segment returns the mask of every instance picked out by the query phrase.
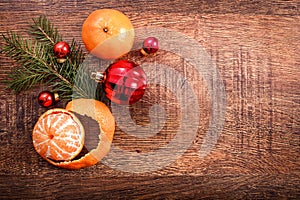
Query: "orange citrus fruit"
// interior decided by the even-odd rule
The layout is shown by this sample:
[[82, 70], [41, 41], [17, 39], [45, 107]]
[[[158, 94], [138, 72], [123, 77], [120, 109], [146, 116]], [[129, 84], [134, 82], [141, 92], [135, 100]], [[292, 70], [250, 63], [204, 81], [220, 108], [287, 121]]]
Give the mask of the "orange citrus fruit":
[[70, 160], [74, 158], [79, 154], [83, 147], [85, 133], [83, 127], [77, 117], [72, 113], [64, 109], [51, 109], [46, 112], [40, 117], [33, 130], [32, 138], [34, 147], [41, 156], [46, 159], [51, 159], [57, 161], [63, 161]]
[[[48, 111], [40, 117], [33, 131], [33, 139], [35, 148], [39, 154], [49, 162], [54, 165], [60, 167], [70, 169], [78, 169], [94, 165], [98, 162], [105, 156], [108, 154], [112, 142], [115, 129], [115, 121], [113, 116], [108, 107], [103, 103], [99, 101], [92, 99], [76, 99], [71, 101], [67, 104], [66, 109], [55, 109]], [[91, 150], [87, 153], [81, 157], [77, 159], [67, 158], [69, 159], [60, 159], [56, 160], [48, 156], [46, 147], [41, 150], [37, 149], [38, 144], [42, 144], [46, 143], [49, 139], [45, 136], [39, 137], [41, 131], [45, 132], [49, 135], [49, 127], [57, 126], [58, 130], [62, 130], [62, 126], [67, 126], [60, 123], [56, 120], [62, 121], [66, 120], [60, 116], [60, 112], [65, 113], [72, 114], [72, 117], [76, 123], [80, 126], [80, 134], [84, 133], [82, 124], [80, 122], [72, 112], [90, 117], [98, 123], [100, 132], [98, 133], [86, 133], [84, 134], [98, 134], [99, 142], [96, 148]], [[64, 147], [73, 146], [73, 142], [68, 139], [60, 138], [60, 142], [65, 144]], [[56, 117], [52, 116], [51, 120], [47, 117], [48, 113], [52, 113], [57, 115]], [[79, 154], [82, 148], [81, 147], [79, 152], [79, 147], [75, 156]], [[71, 134], [69, 128], [63, 131], [65, 131]], [[55, 137], [50, 136], [52, 139]], [[47, 120], [43, 120], [45, 117]], [[55, 111], [58, 110], [59, 112]]]
[[120, 57], [130, 51], [133, 45], [134, 39], [134, 29], [132, 24], [128, 17], [121, 12], [113, 9], [101, 9], [93, 12], [89, 15], [83, 24], [82, 29], [82, 39], [84, 43], [87, 50], [93, 55], [103, 59], [108, 59], [112, 60]]

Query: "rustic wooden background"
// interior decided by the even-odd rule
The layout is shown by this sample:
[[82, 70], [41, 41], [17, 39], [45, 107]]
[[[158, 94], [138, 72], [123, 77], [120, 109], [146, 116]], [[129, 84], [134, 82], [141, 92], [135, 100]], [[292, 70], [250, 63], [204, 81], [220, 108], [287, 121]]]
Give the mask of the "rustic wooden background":
[[[173, 29], [197, 40], [210, 55], [217, 66], [225, 86], [227, 102], [225, 125], [216, 146], [208, 156], [201, 160], [197, 155], [207, 129], [210, 115], [210, 99], [204, 81], [192, 73], [187, 72], [196, 89], [203, 113], [197, 135], [190, 148], [176, 161], [157, 171], [138, 174], [119, 171], [100, 163], [90, 168], [74, 171], [59, 169], [49, 164], [35, 153], [31, 139], [31, 131], [37, 119], [45, 110], [37, 105], [36, 98], [42, 87], [16, 95], [5, 89], [4, 85], [0, 83], [0, 197], [4, 199], [11, 198], [39, 198], [54, 199], [59, 198], [86, 199], [95, 198], [150, 199], [157, 198], [180, 199], [184, 198], [277, 199], [300, 199], [300, 91], [299, 72], [300, 60], [299, 51], [300, 44], [299, 1], [205, 1], [199, 2], [186, 0], [166, 1], [151, 0], [125, 1], [103, 1], [77, 0], [73, 1], [41, 0], [0, 0], [0, 32], [4, 33], [9, 30], [24, 34], [29, 22], [43, 13], [56, 25], [67, 41], [74, 38], [81, 44], [81, 25], [91, 11], [102, 8], [113, 8], [118, 9], [128, 15], [136, 28], [155, 26]], [[172, 139], [178, 128], [180, 106], [166, 88], [152, 86], [145, 95], [145, 100], [132, 107], [132, 117], [140, 124], [146, 124], [150, 121], [147, 114], [153, 102], [159, 102], [166, 110], [167, 121], [161, 132], [149, 139], [138, 139], [128, 135], [117, 128], [113, 143], [126, 151], [149, 152], [166, 144]], [[180, 71], [190, 68], [182, 60], [166, 53], [161, 52], [154, 58], [158, 62], [164, 62]], [[0, 54], [0, 81], [5, 80], [7, 74], [14, 65], [12, 60]]]

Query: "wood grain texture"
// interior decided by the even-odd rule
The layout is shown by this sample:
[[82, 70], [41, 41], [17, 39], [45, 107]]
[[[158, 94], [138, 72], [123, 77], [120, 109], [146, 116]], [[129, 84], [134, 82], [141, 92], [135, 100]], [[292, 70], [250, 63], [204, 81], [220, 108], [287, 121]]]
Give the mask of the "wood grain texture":
[[[226, 198], [235, 199], [300, 199], [300, 193], [300, 85], [299, 81], [300, 75], [299, 1], [198, 1], [119, 1], [40, 1], [0, 0], [0, 32], [4, 33], [9, 30], [24, 34], [29, 20], [45, 13], [49, 19], [54, 22], [67, 42], [74, 38], [82, 45], [81, 36], [81, 24], [91, 11], [102, 8], [116, 8], [127, 14], [136, 28], [149, 27], [164, 27], [181, 33], [198, 41], [208, 53], [216, 64], [225, 87], [227, 104], [225, 123], [219, 139], [212, 152], [203, 159], [199, 158], [198, 153], [208, 128], [211, 111], [211, 100], [206, 82], [198, 76], [194, 68], [177, 55], [162, 51], [148, 61], [154, 63], [162, 63], [172, 67], [185, 76], [187, 81], [191, 83], [199, 102], [200, 120], [196, 137], [187, 151], [174, 162], [159, 170], [140, 174], [129, 173], [114, 169], [102, 163], [89, 168], [76, 171], [68, 171], [56, 168], [39, 157], [34, 150], [31, 139], [31, 131], [38, 118], [45, 110], [36, 104], [37, 92], [46, 88], [41, 86], [17, 95], [13, 94], [0, 82], [0, 150], [2, 154], [0, 161], [0, 198], [6, 199], [10, 198], [83, 199], [115, 198], [136, 199], [199, 199], [203, 198], [210, 199]], [[142, 101], [131, 107], [132, 118], [140, 125], [146, 125], [150, 123], [149, 111], [152, 105], [158, 103], [165, 108], [167, 118], [164, 128], [158, 133], [148, 138], [143, 139], [127, 134], [118, 127], [113, 143], [125, 151], [140, 153], [151, 152], [169, 143], [176, 135], [180, 121], [180, 106], [175, 95], [166, 88], [151, 85]], [[10, 59], [0, 54], [0, 81], [6, 79], [6, 75], [14, 65]], [[153, 111], [153, 116], [160, 120], [160, 113]], [[114, 155], [113, 159], [119, 160], [124, 159], [121, 155]]]

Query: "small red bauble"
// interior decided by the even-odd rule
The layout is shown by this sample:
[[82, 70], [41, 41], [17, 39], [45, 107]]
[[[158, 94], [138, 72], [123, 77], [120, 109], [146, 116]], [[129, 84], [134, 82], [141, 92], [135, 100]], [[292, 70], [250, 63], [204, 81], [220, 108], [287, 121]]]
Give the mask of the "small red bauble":
[[58, 42], [54, 45], [53, 49], [54, 53], [57, 58], [64, 58], [69, 54], [70, 50], [70, 48], [67, 42], [61, 41], [59, 42]]
[[58, 95], [59, 94], [48, 91], [43, 91], [39, 93], [38, 97], [38, 101], [39, 105], [44, 106], [42, 107], [48, 108], [54, 105], [58, 100]]
[[158, 39], [154, 37], [149, 37], [144, 40], [142, 50], [141, 48], [141, 53], [146, 56], [146, 55], [155, 53], [157, 52], [159, 48], [158, 43]]
[[145, 92], [146, 86], [146, 75], [143, 69], [135, 63], [131, 61], [125, 60], [119, 60], [109, 66], [105, 72], [105, 80], [104, 80], [106, 96], [114, 103], [126, 105], [134, 103], [141, 99]]

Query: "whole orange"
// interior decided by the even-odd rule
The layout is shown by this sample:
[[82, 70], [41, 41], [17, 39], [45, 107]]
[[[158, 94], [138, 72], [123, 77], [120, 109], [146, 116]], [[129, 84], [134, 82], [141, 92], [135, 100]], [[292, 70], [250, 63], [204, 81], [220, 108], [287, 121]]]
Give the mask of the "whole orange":
[[103, 59], [107, 59], [112, 60], [120, 57], [130, 51], [133, 45], [134, 39], [134, 29], [132, 24], [129, 18], [121, 12], [113, 9], [101, 9], [93, 12], [88, 16], [84, 23], [82, 27], [82, 39], [84, 43], [87, 50], [93, 55]]

